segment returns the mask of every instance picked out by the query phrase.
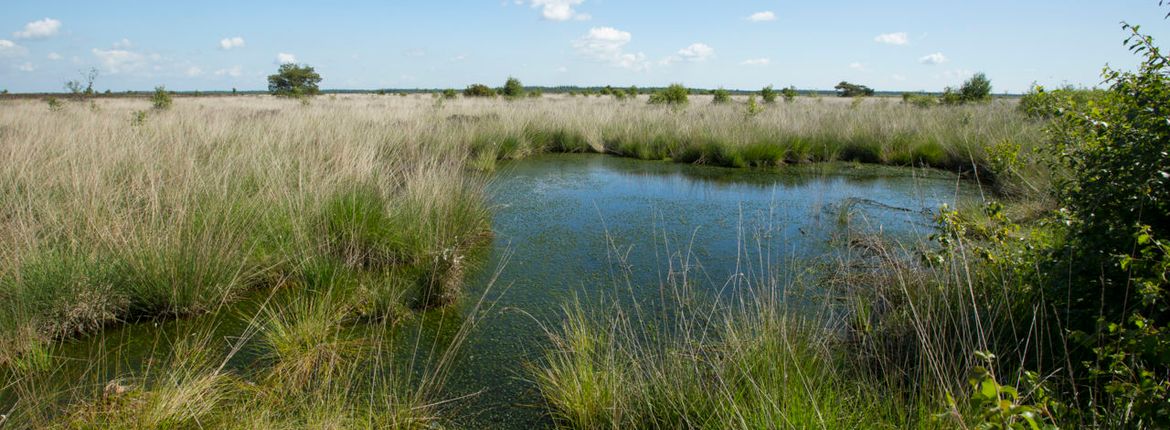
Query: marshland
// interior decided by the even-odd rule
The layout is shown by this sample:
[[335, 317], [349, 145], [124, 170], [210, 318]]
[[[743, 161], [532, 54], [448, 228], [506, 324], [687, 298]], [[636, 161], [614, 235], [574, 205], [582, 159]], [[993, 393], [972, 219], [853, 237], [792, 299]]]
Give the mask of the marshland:
[[[28, 92], [0, 94], [0, 410], [2, 428], [567, 428], [1034, 428], [1161, 428], [1170, 424], [1168, 180], [1170, 65], [1146, 30], [1125, 23], [1119, 31], [1131, 68], [1107, 68], [1096, 88], [1031, 86], [1021, 94], [993, 95], [992, 76], [976, 72], [937, 92], [882, 93], [844, 80], [831, 91], [777, 88], [726, 90], [660, 83], [661, 87], [535, 87], [509, 76], [499, 89], [477, 83], [462, 89], [325, 91], [319, 70], [281, 52], [266, 91], [97, 92], [94, 81], [132, 69], [96, 68], [65, 84], [67, 93]], [[61, 23], [46, 17], [13, 34], [22, 45], [53, 36]], [[665, 68], [711, 49], [692, 45], [659, 64]], [[0, 61], [26, 48], [0, 39]], [[877, 42], [901, 46], [908, 35], [879, 35]], [[244, 48], [244, 38], [227, 38], [221, 51]], [[589, 35], [613, 35], [614, 28], [594, 28]], [[533, 3], [548, 18], [561, 12]], [[573, 42], [585, 54], [597, 46]]]

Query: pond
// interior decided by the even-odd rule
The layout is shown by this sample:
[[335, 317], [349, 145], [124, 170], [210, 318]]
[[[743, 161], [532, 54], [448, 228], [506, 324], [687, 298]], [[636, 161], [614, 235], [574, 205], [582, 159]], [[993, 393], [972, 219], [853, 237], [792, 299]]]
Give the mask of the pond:
[[542, 326], [556, 328], [563, 304], [578, 300], [585, 304], [615, 299], [656, 301], [668, 276], [686, 267], [696, 288], [728, 293], [738, 273], [794, 274], [802, 262], [833, 251], [832, 241], [846, 231], [875, 232], [902, 239], [924, 238], [933, 230], [932, 212], [942, 204], [970, 197], [970, 190], [952, 176], [933, 171], [842, 165], [790, 169], [787, 173], [719, 168], [591, 155], [554, 155], [504, 163], [489, 189], [496, 207], [493, 223], [494, 240], [483, 268], [468, 283], [468, 298], [480, 298], [493, 276], [498, 276], [484, 300], [495, 304], [463, 347], [463, 360], [455, 366], [448, 384], [451, 397], [479, 392], [462, 403], [468, 427], [519, 428], [545, 427], [548, 423], [536, 389], [527, 379], [524, 364], [538, 361], [546, 338]]
[[[897, 238], [920, 240], [933, 230], [932, 212], [942, 204], [972, 197], [972, 188], [952, 175], [929, 170], [833, 164], [770, 170], [743, 170], [635, 160], [599, 155], [550, 155], [501, 163], [488, 188], [494, 211], [492, 245], [479, 252], [477, 268], [467, 277], [464, 298], [452, 308], [429, 311], [398, 328], [409, 345], [441, 345], [474, 312], [477, 325], [464, 342], [447, 381], [445, 398], [460, 398], [446, 412], [458, 425], [469, 428], [544, 428], [550, 424], [536, 388], [528, 379], [525, 366], [538, 361], [547, 339], [545, 330], [558, 328], [563, 305], [577, 301], [587, 305], [608, 302], [662, 303], [664, 284], [684, 271], [693, 287], [714, 297], [735, 292], [737, 277], [767, 275], [793, 276], [809, 261], [834, 252], [834, 242], [847, 232], [877, 232]], [[213, 315], [189, 320], [126, 326], [66, 345], [61, 351], [97, 384], [147, 365], [160, 338], [201, 335], [200, 326], [229, 341], [243, 333], [260, 305], [260, 299], [237, 304]], [[247, 370], [263, 360], [263, 352], [256, 345], [244, 345], [228, 367]], [[427, 355], [427, 346], [404, 353]]]

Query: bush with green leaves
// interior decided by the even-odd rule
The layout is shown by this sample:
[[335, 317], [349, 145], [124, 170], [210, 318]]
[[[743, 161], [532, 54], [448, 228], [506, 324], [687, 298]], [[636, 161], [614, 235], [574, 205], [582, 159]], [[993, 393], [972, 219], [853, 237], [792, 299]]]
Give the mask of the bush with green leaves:
[[173, 102], [172, 97], [165, 87], [166, 86], [157, 86], [151, 98], [153, 108], [157, 110], [166, 110], [170, 108]]
[[55, 97], [50, 97], [46, 99], [49, 110], [54, 112], [59, 111], [64, 109], [64, 104], [60, 100]]
[[502, 89], [501, 93], [505, 98], [514, 99], [524, 97], [525, 93], [525, 90], [520, 80], [514, 77], [509, 77]]
[[626, 90], [628, 95], [632, 97], [637, 97], [639, 93], [639, 90], [637, 86], [632, 85]]
[[284, 97], [303, 97], [314, 96], [320, 93], [319, 84], [322, 79], [312, 66], [287, 63], [279, 66], [277, 73], [268, 76], [268, 89], [271, 94]]
[[974, 75], [963, 83], [959, 90], [959, 97], [966, 103], [983, 102], [991, 100], [991, 89], [992, 91], [991, 81], [981, 72]]
[[776, 91], [774, 90], [772, 85], [768, 85], [761, 90], [760, 95], [764, 103], [770, 104], [775, 103], [778, 95]]
[[853, 84], [846, 81], [842, 81], [834, 87], [839, 97], [861, 97], [872, 96], [875, 92], [873, 89], [864, 85]]
[[1071, 363], [1081, 363], [1071, 370], [1081, 378], [1079, 382], [1091, 395], [1081, 404], [1108, 428], [1170, 428], [1170, 166], [1170, 120], [1170, 61], [1137, 26], [1124, 26], [1131, 33], [1125, 45], [1144, 60], [1136, 71], [1126, 72], [1108, 69], [1103, 74], [1109, 89], [1096, 101], [1062, 111], [1049, 128], [1055, 152], [1070, 177], [1057, 183], [1066, 244], [1051, 251], [1054, 258], [1052, 272], [1062, 275], [1048, 284], [1044, 293], [1064, 317], [1065, 329], [1071, 331]]
[[786, 103], [790, 103], [794, 101], [798, 94], [797, 89], [793, 86], [789, 86], [789, 87], [782, 89], [781, 93]]
[[1078, 110], [1087, 107], [1089, 103], [1099, 103], [1104, 97], [1107, 91], [1099, 89], [1076, 88], [1069, 85], [1050, 91], [1039, 85], [1035, 85], [1019, 99], [1018, 109], [1027, 115], [1036, 118], [1051, 118], [1059, 115], [1065, 110]]
[[725, 104], [731, 102], [731, 96], [729, 91], [720, 87], [719, 89], [712, 91], [713, 99], [713, 104]]
[[911, 105], [922, 108], [926, 108], [939, 104], [938, 98], [925, 94], [903, 93], [902, 96], [902, 103]]
[[688, 89], [681, 84], [676, 83], [671, 85], [665, 89], [657, 92], [651, 95], [648, 104], [660, 104], [681, 106], [689, 103]]
[[447, 99], [454, 99], [458, 97], [458, 94], [456, 90], [452, 89], [446, 89], [442, 91], [442, 98]]
[[466, 97], [495, 97], [497, 93], [493, 89], [485, 85], [481, 84], [472, 84], [465, 88], [462, 94]]

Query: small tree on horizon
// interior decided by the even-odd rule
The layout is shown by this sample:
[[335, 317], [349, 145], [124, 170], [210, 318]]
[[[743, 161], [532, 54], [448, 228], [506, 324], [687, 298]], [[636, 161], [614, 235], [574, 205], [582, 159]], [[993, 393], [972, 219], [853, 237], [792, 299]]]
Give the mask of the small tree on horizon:
[[975, 74], [969, 79], [963, 83], [959, 90], [959, 96], [963, 102], [978, 102], [990, 100], [992, 88], [991, 83], [984, 73], [980, 72]]
[[494, 97], [496, 94], [495, 90], [483, 84], [473, 84], [466, 87], [462, 94], [466, 97]]
[[862, 97], [871, 96], [876, 92], [872, 89], [864, 85], [853, 84], [846, 81], [842, 81], [834, 87], [839, 97]]
[[760, 94], [762, 99], [764, 103], [770, 104], [775, 103], [777, 97], [777, 93], [774, 89], [772, 85], [768, 85], [761, 90]]
[[506, 98], [513, 99], [523, 97], [525, 93], [525, 90], [520, 80], [514, 77], [509, 77], [506, 82], [501, 92]]
[[295, 97], [313, 96], [320, 93], [318, 85], [322, 79], [312, 66], [291, 63], [281, 64], [276, 74], [268, 76], [268, 86], [269, 92], [276, 96]]

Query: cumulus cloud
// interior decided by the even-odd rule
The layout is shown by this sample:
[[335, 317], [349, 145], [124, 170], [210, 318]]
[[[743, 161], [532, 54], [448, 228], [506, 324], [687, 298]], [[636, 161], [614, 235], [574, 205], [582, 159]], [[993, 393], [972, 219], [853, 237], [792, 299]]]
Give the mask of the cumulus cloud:
[[625, 52], [625, 47], [632, 39], [632, 35], [628, 32], [609, 27], [594, 27], [586, 35], [574, 41], [573, 46], [579, 54], [594, 60], [610, 64], [614, 66], [635, 70], [645, 70], [649, 65], [645, 60], [645, 55], [641, 53], [631, 53]]
[[51, 53], [47, 54], [46, 58], [53, 61], [58, 61], [64, 58], [59, 54], [55, 52], [49, 52]]
[[765, 22], [772, 21], [776, 20], [776, 16], [774, 12], [770, 11], [763, 11], [754, 13], [746, 18], [748, 21], [755, 22]]
[[201, 68], [194, 66], [189, 66], [185, 72], [185, 75], [189, 77], [195, 77], [203, 75], [203, 70]]
[[288, 53], [284, 53], [282, 52], [277, 54], [277, 56], [275, 60], [276, 64], [280, 64], [280, 65], [293, 63], [297, 63], [297, 59], [296, 59], [295, 55]]
[[59, 33], [62, 23], [58, 20], [50, 18], [44, 18], [44, 19], [27, 23], [22, 31], [14, 32], [14, 37], [25, 39], [38, 39], [52, 37]]
[[848, 67], [851, 69], [859, 71], [867, 71], [865, 64], [858, 62], [852, 62], [854, 63], [850, 63]]
[[243, 47], [246, 45], [245, 41], [242, 37], [236, 36], [237, 37], [224, 38], [219, 41], [220, 48], [223, 50], [229, 50]]
[[904, 75], [898, 74], [894, 74], [890, 77], [893, 79], [897, 81], [906, 81], [907, 79]]
[[741, 65], [752, 66], [765, 66], [770, 64], [770, 58], [757, 58], [745, 60], [739, 64]]
[[106, 50], [94, 48], [91, 51], [94, 56], [98, 58], [107, 71], [112, 74], [116, 74], [135, 71], [143, 67], [146, 62], [146, 57], [138, 53], [121, 49], [112, 49]]
[[937, 52], [932, 54], [921, 57], [918, 61], [923, 64], [931, 65], [935, 65], [944, 63], [948, 61], [947, 57], [940, 52]]
[[715, 53], [715, 49], [703, 43], [694, 43], [682, 49], [677, 52], [678, 56], [685, 60], [693, 62], [700, 62], [705, 61], [713, 57]]
[[116, 49], [127, 49], [133, 46], [132, 42], [128, 38], [124, 38], [119, 41], [114, 43], [113, 46]]
[[27, 51], [25, 48], [9, 40], [0, 39], [0, 57], [10, 57], [23, 56]]
[[908, 34], [904, 32], [896, 32], [894, 33], [880, 34], [873, 39], [879, 43], [894, 45], [907, 45], [909, 42]]
[[965, 80], [973, 76], [974, 72], [969, 70], [963, 69], [955, 69], [942, 72], [944, 77], [949, 80]]
[[588, 14], [578, 12], [575, 8], [583, 3], [585, 0], [531, 0], [531, 7], [541, 9], [542, 17], [547, 20], [554, 21], [583, 20], [587, 20], [592, 17]]
[[31, 63], [30, 62], [26, 62], [22, 64], [21, 64], [17, 67], [19, 71], [28, 72], [32, 72], [36, 70], [35, 66]]

